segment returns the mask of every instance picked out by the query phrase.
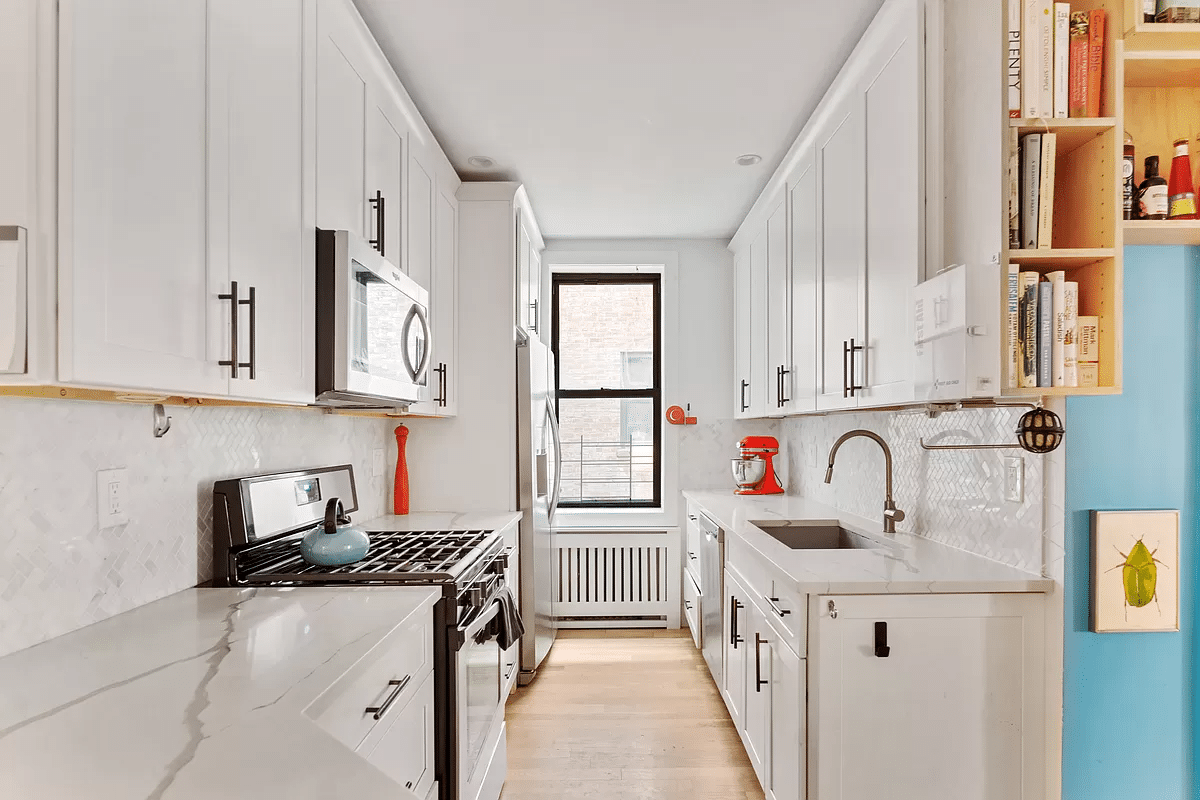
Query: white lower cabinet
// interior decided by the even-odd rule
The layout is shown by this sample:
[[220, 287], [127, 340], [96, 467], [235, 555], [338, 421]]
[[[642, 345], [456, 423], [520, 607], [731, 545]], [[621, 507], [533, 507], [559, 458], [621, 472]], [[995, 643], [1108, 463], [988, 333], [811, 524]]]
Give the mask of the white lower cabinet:
[[683, 577], [683, 593], [684, 616], [696, 647], [699, 648], [703, 646], [702, 630], [702, 597], [700, 588], [691, 572], [685, 569]]
[[373, 731], [358, 750], [367, 760], [399, 784], [420, 797], [425, 794], [433, 782], [435, 773], [434, 718], [434, 681], [432, 671], [402, 709], [392, 712], [391, 725], [377, 725], [378, 735]]
[[1042, 797], [1045, 770], [1043, 645], [1044, 599], [1038, 594], [978, 594], [807, 596], [808, 633], [795, 633], [782, 624], [804, 608], [779, 615], [773, 594], [780, 580], [761, 582], [760, 564], [746, 564], [752, 578], [730, 561], [725, 574], [725, 666], [721, 694], [768, 800], [862, 800], [866, 799], [919, 800], [931, 798], [1031, 800]]
[[882, 798], [1030, 799], [1044, 797], [1044, 681], [1042, 675], [1043, 600], [1040, 595], [1018, 594], [819, 597], [812, 607], [809, 686], [810, 797], [831, 800]]

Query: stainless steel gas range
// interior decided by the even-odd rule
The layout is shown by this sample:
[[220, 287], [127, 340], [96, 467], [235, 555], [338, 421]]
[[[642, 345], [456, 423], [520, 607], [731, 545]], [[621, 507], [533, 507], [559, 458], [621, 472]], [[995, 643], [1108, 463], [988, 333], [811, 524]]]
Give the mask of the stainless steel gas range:
[[371, 547], [366, 557], [351, 565], [330, 567], [308, 564], [299, 553], [303, 534], [322, 520], [328, 500], [337, 497], [348, 514], [358, 509], [352, 466], [341, 466], [238, 478], [217, 482], [214, 487], [214, 583], [219, 586], [286, 586], [354, 584], [441, 587], [442, 596], [434, 608], [434, 651], [436, 771], [440, 800], [497, 800], [505, 775], [503, 651], [521, 631], [520, 621], [505, 613], [511, 608], [511, 596], [504, 580], [507, 555], [500, 532], [484, 530], [394, 531], [368, 529]]

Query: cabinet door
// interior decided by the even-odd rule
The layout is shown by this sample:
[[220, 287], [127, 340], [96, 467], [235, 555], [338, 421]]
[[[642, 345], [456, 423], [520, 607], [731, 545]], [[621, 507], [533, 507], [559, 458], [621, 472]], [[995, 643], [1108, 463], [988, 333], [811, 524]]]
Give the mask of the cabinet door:
[[[852, 379], [861, 386], [861, 351], [851, 351], [863, 345], [860, 330], [860, 281], [865, 252], [865, 162], [864, 158], [865, 112], [863, 97], [860, 93], [849, 93], [833, 112], [831, 126], [819, 137], [817, 154], [821, 192], [821, 271], [818, 291], [820, 354], [817, 402], [818, 409], [836, 409], [856, 406], [858, 401], [849, 387]], [[904, 305], [904, 298], [896, 298], [897, 305]]]
[[866, 225], [864, 362], [865, 378], [860, 405], [884, 405], [911, 401], [914, 397], [912, 370], [914, 357], [907, 298], [918, 281], [921, 267], [924, 218], [924, 152], [921, 133], [923, 115], [922, 5], [914, 0], [893, 0], [886, 12], [885, 46], [873, 51], [864, 90], [866, 109]]
[[795, 178], [790, 181], [791, 259], [790, 285], [791, 299], [791, 345], [792, 369], [788, 410], [792, 412], [811, 411], [816, 407], [818, 355], [818, 280], [821, 257], [821, 210], [818, 191], [819, 187], [818, 165], [810, 152], [801, 161]]
[[764, 649], [770, 656], [770, 743], [766, 787], [767, 796], [773, 800], [800, 800], [804, 796], [805, 748], [805, 662], [785, 643], [774, 638]]
[[723, 615], [724, 665], [722, 676], [722, 693], [734, 724], [740, 731], [745, 705], [745, 679], [748, 648], [746, 642], [748, 619], [747, 605], [748, 597], [729, 573], [725, 572], [725, 590]]
[[767, 296], [768, 231], [765, 224], [750, 243], [749, 316], [747, 323], [749, 329], [750, 383], [748, 417], [762, 417], [774, 409], [774, 386], [768, 379], [768, 360], [767, 345], [768, 329]]
[[[1043, 598], [1038, 594], [821, 597], [814, 605], [809, 673], [809, 732], [814, 755], [808, 795], [828, 800], [874, 797], [1041, 798], [1044, 769], [1044, 692], [1042, 670]], [[890, 651], [878, 650], [883, 637]], [[828, 610], [832, 601], [836, 618]], [[877, 634], [878, 623], [887, 627]]]
[[367, 106], [369, 93], [368, 72], [361, 60], [362, 43], [349, 9], [342, 2], [322, 2], [318, 5], [317, 87], [317, 226], [324, 229], [349, 230], [367, 239], [374, 236], [373, 229], [368, 236], [364, 226], [368, 216], [368, 188], [365, 183]]
[[771, 661], [769, 648], [776, 638], [771, 632], [761, 611], [753, 602], [747, 602], [747, 633], [745, 645], [748, 649], [745, 672], [746, 698], [743, 719], [743, 740], [748, 756], [761, 784], [767, 786], [771, 725]]
[[544, 309], [541, 294], [541, 277], [542, 261], [541, 254], [532, 244], [529, 256], [529, 272], [530, 278], [529, 289], [530, 293], [528, 307], [530, 322], [530, 329], [546, 341], [544, 322], [548, 317], [546, 309]]
[[790, 329], [791, 321], [791, 296], [789, 290], [787, 251], [788, 244], [787, 229], [788, 223], [787, 192], [780, 192], [768, 213], [765, 247], [766, 267], [764, 297], [767, 325], [765, 344], [767, 363], [765, 397], [767, 415], [781, 415], [791, 411], [793, 366], [792, 362]]
[[703, 647], [702, 626], [702, 596], [697, 582], [690, 572], [685, 572], [683, 576], [682, 589], [685, 620], [697, 649]]
[[408, 204], [407, 217], [408, 223], [407, 272], [420, 286], [430, 289], [433, 272], [435, 189], [435, 172], [429, 164], [429, 157], [420, 146], [413, 146], [410, 152], [408, 182]]
[[438, 413], [443, 416], [455, 416], [457, 412], [458, 383], [462, 376], [458, 368], [458, 350], [457, 333], [459, 316], [458, 311], [458, 203], [455, 193], [456, 187], [439, 180], [435, 211], [435, 237], [434, 246], [435, 268], [433, 282], [434, 300], [434, 331], [433, 352], [441, 368], [441, 406]]
[[[208, 235], [210, 264], [237, 282], [243, 299], [254, 289], [254, 307], [239, 306], [239, 359], [255, 363], [255, 378], [244, 368], [229, 384], [230, 395], [275, 401], [312, 402], [314, 387], [314, 297], [313, 176], [304, 172], [306, 148], [311, 147], [312, 131], [305, 135], [300, 74], [304, 72], [302, 0], [265, 0], [248, 5], [240, 0], [209, 0], [208, 175]], [[229, 304], [221, 309], [220, 325], [214, 325], [210, 356], [227, 359]]]
[[689, 509], [685, 538], [686, 553], [685, 566], [685, 571], [691, 574], [699, 587], [703, 591], [700, 555], [703, 538], [703, 534], [700, 528], [696, 512]]
[[[407, 273], [410, 264], [405, 262], [406, 252], [403, 222], [407, 200], [404, 193], [405, 154], [407, 133], [402, 114], [386, 89], [375, 83], [368, 87], [365, 115], [365, 152], [363, 205], [366, 215], [362, 224], [368, 240], [391, 263]], [[428, 288], [427, 281], [421, 286]]]
[[734, 264], [734, 375], [735, 379], [734, 394], [734, 418], [745, 418], [750, 416], [750, 402], [753, 389], [751, 364], [750, 249], [748, 247], [740, 253], [735, 253]]
[[60, 377], [65, 381], [154, 391], [224, 395], [229, 372], [208, 357], [210, 327], [221, 315], [219, 293], [228, 291], [227, 274], [211, 270], [207, 252], [206, 183], [207, 3], [203, 0], [155, 3], [138, 0], [65, 0], [60, 5], [59, 48], [59, 248]]
[[359, 749], [367, 761], [418, 797], [423, 796], [434, 780], [434, 682], [432, 672], [427, 674], [421, 687], [402, 709], [390, 711], [390, 726], [385, 718], [378, 727], [386, 726], [379, 738], [369, 737]]
[[530, 270], [531, 241], [521, 212], [518, 208], [515, 219], [516, 231], [515, 237], [517, 274], [516, 279], [515, 314], [515, 324], [523, 329], [528, 330], [529, 322]]

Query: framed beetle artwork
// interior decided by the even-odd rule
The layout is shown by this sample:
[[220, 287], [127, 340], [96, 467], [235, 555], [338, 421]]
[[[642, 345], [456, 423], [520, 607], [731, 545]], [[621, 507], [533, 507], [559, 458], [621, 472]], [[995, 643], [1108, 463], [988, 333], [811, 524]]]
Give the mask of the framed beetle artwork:
[[1092, 539], [1092, 573], [1091, 630], [1098, 633], [1119, 632], [1179, 631], [1179, 514], [1178, 510], [1100, 511], [1092, 510], [1091, 515]]

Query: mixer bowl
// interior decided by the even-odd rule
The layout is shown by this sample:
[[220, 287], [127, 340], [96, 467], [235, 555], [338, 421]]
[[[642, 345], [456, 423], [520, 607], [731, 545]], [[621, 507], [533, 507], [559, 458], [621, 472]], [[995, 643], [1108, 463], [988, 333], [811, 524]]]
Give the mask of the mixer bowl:
[[736, 485], [740, 489], [751, 489], [759, 485], [764, 479], [766, 472], [766, 461], [760, 457], [755, 456], [747, 458], [737, 458], [731, 459], [731, 466]]

